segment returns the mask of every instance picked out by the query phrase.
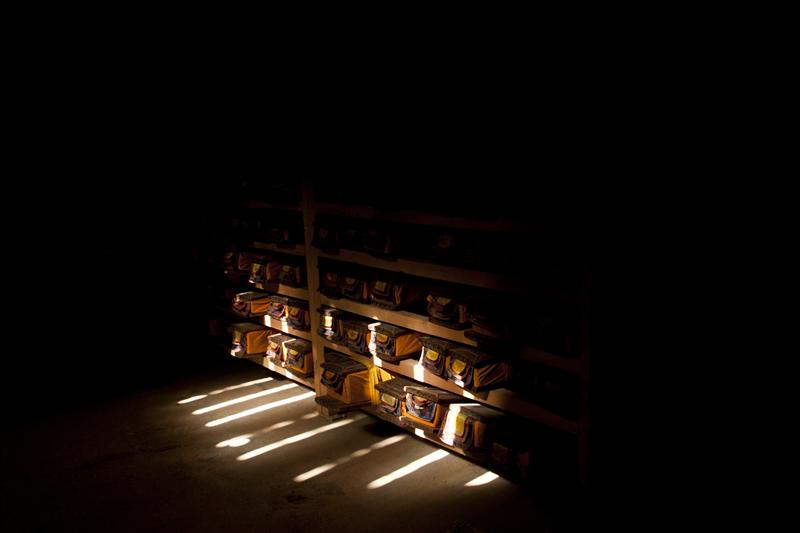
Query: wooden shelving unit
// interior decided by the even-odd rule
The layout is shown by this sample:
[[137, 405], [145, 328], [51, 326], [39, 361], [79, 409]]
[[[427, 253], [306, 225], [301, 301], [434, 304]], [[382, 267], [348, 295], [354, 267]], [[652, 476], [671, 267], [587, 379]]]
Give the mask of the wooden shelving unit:
[[[310, 245], [314, 236], [314, 222], [319, 214], [388, 222], [406, 225], [444, 227], [467, 231], [503, 232], [509, 235], [524, 233], [535, 228], [507, 217], [471, 218], [412, 211], [384, 211], [368, 206], [341, 205], [315, 201], [311, 180], [303, 181], [301, 205], [290, 207], [258, 201], [248, 201], [242, 206], [251, 209], [300, 211], [303, 217], [304, 244], [289, 246], [254, 241], [250, 248], [305, 258], [307, 288], [291, 287], [283, 284], [253, 285], [249, 287], [308, 301], [311, 320], [311, 331], [300, 331], [267, 316], [257, 318], [261, 324], [311, 342], [315, 374], [308, 378], [297, 376], [263, 357], [251, 359], [267, 369], [282, 375], [316, 391], [317, 396], [326, 395], [326, 389], [320, 381], [326, 348], [344, 354], [368, 366], [377, 366], [396, 376], [401, 376], [511, 414], [522, 419], [562, 432], [577, 439], [578, 457], [576, 461], [579, 479], [587, 481], [590, 420], [588, 409], [589, 387], [589, 314], [588, 297], [590, 276], [585, 272], [582, 284], [566, 288], [549, 285], [536, 279], [521, 279], [513, 276], [406, 258], [385, 258], [354, 250], [322, 251]], [[468, 346], [477, 346], [476, 342], [466, 336], [464, 331], [440, 326], [430, 321], [427, 316], [403, 310], [392, 310], [343, 298], [331, 298], [319, 293], [319, 259], [336, 261], [362, 267], [384, 270], [439, 282], [455, 283], [480, 290], [515, 296], [533, 301], [555, 301], [579, 309], [581, 334], [579, 357], [568, 358], [533, 347], [524, 347], [510, 359], [517, 357], [524, 362], [561, 370], [580, 381], [579, 416], [574, 420], [557, 414], [536, 404], [524, 394], [503, 387], [477, 393], [466, 390], [425, 370], [415, 357], [392, 364], [373, 356], [356, 353], [344, 345], [321, 336], [317, 329], [320, 320], [319, 309], [323, 306], [341, 310], [373, 321], [379, 321]], [[452, 452], [479, 462], [486, 462], [484, 454], [470, 454], [441, 442], [434, 432], [419, 429], [385, 413], [375, 406], [366, 406], [362, 411], [393, 424]]]

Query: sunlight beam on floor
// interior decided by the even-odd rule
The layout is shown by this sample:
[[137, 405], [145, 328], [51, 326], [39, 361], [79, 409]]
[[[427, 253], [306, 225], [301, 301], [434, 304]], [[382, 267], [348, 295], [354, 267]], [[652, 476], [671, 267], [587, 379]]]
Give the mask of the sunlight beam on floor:
[[206, 427], [214, 427], [239, 419], [255, 414], [303, 400], [314, 397], [316, 393], [313, 390], [306, 393], [269, 403], [256, 407], [219, 419], [213, 420], [205, 424]]
[[251, 400], [298, 387], [298, 384], [291, 383], [254, 393], [230, 400], [222, 402], [193, 411], [192, 414], [197, 415], [203, 414], [241, 403]]
[[394, 481], [412, 473], [424, 467], [449, 455], [448, 451], [440, 449], [412, 462], [404, 467], [394, 471], [371, 482], [367, 485], [367, 489], [376, 489], [384, 486]]

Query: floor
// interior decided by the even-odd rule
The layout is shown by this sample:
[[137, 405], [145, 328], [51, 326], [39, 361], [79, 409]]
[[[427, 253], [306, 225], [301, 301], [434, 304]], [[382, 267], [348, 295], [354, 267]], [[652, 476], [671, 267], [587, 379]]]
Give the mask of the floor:
[[554, 507], [545, 495], [494, 476], [487, 470], [360, 412], [332, 422], [317, 415], [311, 391], [247, 361], [231, 359], [197, 370], [165, 383], [54, 411], [6, 430], [3, 447], [2, 531], [298, 531], [435, 531], [439, 532], [512, 531], [563, 531], [576, 529], [577, 513], [570, 505]]

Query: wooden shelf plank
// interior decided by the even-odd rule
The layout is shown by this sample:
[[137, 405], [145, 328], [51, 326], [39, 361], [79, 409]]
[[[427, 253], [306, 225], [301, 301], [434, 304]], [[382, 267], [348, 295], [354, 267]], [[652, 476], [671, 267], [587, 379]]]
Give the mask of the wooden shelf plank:
[[426, 316], [404, 311], [392, 311], [342, 298], [338, 299], [332, 299], [324, 295], [319, 295], [320, 303], [324, 305], [370, 318], [374, 320], [384, 322], [427, 334], [472, 346], [477, 346], [475, 342], [464, 335], [464, 330], [456, 330], [437, 325], [429, 321]]
[[[244, 359], [255, 363], [261, 366], [266, 357], [266, 356], [263, 352], [262, 354], [250, 355], [240, 357], [240, 359]], [[229, 351], [230, 354], [230, 348], [228, 351]]]
[[216, 309], [225, 314], [241, 321], [255, 322], [280, 331], [287, 334], [310, 341], [312, 341], [311, 332], [297, 329], [289, 326], [287, 322], [274, 319], [268, 315], [247, 317], [242, 316], [229, 309], [222, 307], [217, 307]]
[[313, 377], [308, 378], [297, 375], [286, 369], [275, 364], [264, 356], [262, 366], [272, 371], [282, 375], [304, 386], [314, 389]]
[[287, 322], [274, 319], [268, 315], [264, 315], [263, 317], [258, 317], [261, 323], [268, 327], [278, 330], [284, 333], [310, 341], [312, 341], [312, 336], [310, 331], [304, 331], [290, 327]]
[[451, 228], [491, 231], [512, 231], [521, 232], [526, 231], [531, 227], [527, 224], [518, 222], [505, 217], [490, 219], [477, 219], [447, 215], [441, 215], [418, 211], [383, 211], [367, 206], [351, 206], [318, 202], [314, 202], [312, 208], [316, 214], [333, 215], [355, 218], [362, 218], [411, 224], [437, 226]]
[[531, 362], [545, 365], [557, 368], [574, 373], [580, 373], [582, 367], [581, 360], [577, 358], [568, 358], [559, 356], [528, 346], [523, 346], [519, 353], [521, 359]]
[[365, 355], [357, 353], [346, 346], [321, 337], [323, 345], [336, 351], [344, 354], [369, 367], [373, 367], [373, 359], [371, 355]]
[[251, 354], [236, 356], [231, 353], [232, 350], [230, 345], [228, 345], [226, 350], [229, 355], [237, 359], [242, 359], [247, 360], [258, 363], [260, 365], [262, 361], [266, 355], [266, 352], [262, 352], [255, 354]]
[[299, 244], [293, 245], [278, 245], [274, 243], [268, 243], [256, 241], [250, 246], [253, 248], [287, 254], [301, 256], [305, 256], [305, 247]]
[[434, 431], [426, 431], [412, 426], [391, 415], [384, 412], [379, 408], [375, 406], [367, 406], [360, 409], [373, 416], [402, 428], [418, 437], [433, 443], [452, 452], [470, 459], [477, 462], [482, 463], [485, 461], [485, 455], [466, 452], [456, 447], [450, 446], [438, 439]]
[[414, 359], [403, 360], [396, 364], [385, 362], [377, 357], [373, 357], [373, 363], [383, 369], [412, 379], [485, 404], [550, 426], [571, 433], [578, 433], [578, 422], [567, 419], [534, 404], [530, 400], [511, 390], [502, 388], [479, 392], [474, 392], [467, 391], [447, 380], [443, 379], [428, 372]]
[[289, 286], [284, 284], [270, 283], [265, 284], [261, 283], [256, 283], [251, 285], [260, 290], [276, 293], [293, 298], [307, 300], [309, 299], [308, 288], [298, 288]]
[[524, 285], [524, 280], [515, 280], [499, 274], [466, 269], [439, 264], [400, 258], [396, 260], [379, 258], [367, 253], [341, 249], [335, 254], [319, 251], [317, 256], [330, 259], [355, 263], [360, 265], [422, 277], [457, 283], [506, 292], [514, 292]]

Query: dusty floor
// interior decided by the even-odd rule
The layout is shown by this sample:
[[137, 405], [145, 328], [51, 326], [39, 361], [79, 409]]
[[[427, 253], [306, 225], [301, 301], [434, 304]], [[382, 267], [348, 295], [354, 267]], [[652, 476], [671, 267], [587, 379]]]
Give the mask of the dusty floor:
[[[575, 511], [561, 505], [557, 511], [541, 495], [500, 478], [491, 480], [486, 470], [362, 413], [334, 423], [316, 415], [310, 391], [246, 361], [232, 360], [147, 390], [131, 390], [97, 403], [84, 404], [18, 425], [4, 434], [3, 457], [2, 531], [334, 531], [563, 531], [575, 528]], [[401, 475], [408, 465], [420, 467]]]

